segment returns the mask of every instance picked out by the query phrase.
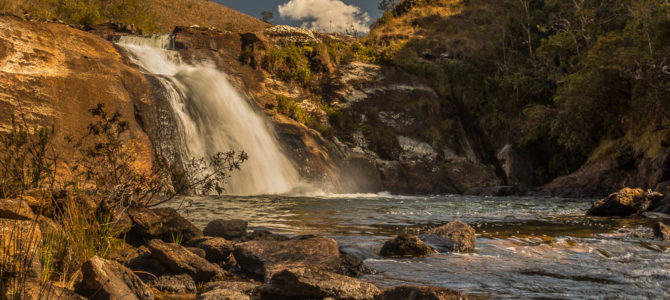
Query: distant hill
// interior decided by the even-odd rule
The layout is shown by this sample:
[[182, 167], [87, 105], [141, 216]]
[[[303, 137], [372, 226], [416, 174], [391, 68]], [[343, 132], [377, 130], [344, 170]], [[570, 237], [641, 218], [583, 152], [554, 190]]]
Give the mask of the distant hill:
[[160, 32], [171, 32], [175, 26], [183, 26], [198, 25], [202, 27], [215, 27], [221, 29], [237, 32], [248, 32], [261, 30], [272, 25], [223, 5], [207, 0], [150, 0], [151, 5], [156, 15], [155, 22]]

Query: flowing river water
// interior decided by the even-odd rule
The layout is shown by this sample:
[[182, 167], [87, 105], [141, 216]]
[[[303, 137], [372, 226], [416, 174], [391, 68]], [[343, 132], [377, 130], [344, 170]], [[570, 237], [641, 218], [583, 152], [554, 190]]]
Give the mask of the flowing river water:
[[[201, 229], [213, 218], [248, 220], [252, 229], [263, 229], [290, 235], [317, 234], [335, 238], [342, 250], [362, 258], [367, 265], [377, 270], [377, 274], [364, 276], [362, 279], [384, 287], [399, 285], [434, 285], [460, 290], [475, 298], [518, 299], [670, 299], [670, 243], [650, 240], [652, 220], [638, 219], [588, 218], [583, 216], [591, 201], [585, 200], [511, 197], [497, 198], [462, 196], [435, 196], [413, 197], [369, 194], [371, 195], [339, 195], [300, 197], [276, 196], [223, 196], [189, 197], [180, 210]], [[427, 258], [411, 259], [388, 259], [377, 256], [377, 252], [386, 240], [401, 232], [419, 233], [427, 227], [439, 225], [454, 220], [461, 220], [473, 226], [477, 232], [477, 248], [474, 254], [441, 253]]]

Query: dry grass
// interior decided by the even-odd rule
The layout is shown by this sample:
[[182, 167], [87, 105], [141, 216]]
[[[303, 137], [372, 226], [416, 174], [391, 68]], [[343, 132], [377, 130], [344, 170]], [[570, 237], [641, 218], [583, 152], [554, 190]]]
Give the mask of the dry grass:
[[171, 32], [175, 26], [185, 26], [198, 25], [202, 27], [215, 27], [219, 29], [237, 32], [249, 32], [263, 30], [271, 25], [251, 16], [247, 15], [225, 6], [208, 0], [150, 0], [151, 4], [156, 15], [156, 23], [160, 32]]

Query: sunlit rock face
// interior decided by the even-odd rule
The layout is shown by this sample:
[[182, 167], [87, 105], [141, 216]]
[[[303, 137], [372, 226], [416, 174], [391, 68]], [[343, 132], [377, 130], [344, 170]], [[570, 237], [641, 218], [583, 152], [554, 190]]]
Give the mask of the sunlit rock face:
[[94, 35], [59, 24], [35, 22], [27, 22], [13, 16], [0, 16], [0, 130], [6, 131], [10, 129], [13, 114], [30, 125], [55, 126], [56, 135], [54, 144], [61, 162], [68, 162], [73, 153], [65, 142], [64, 136], [81, 136], [87, 129], [86, 127], [92, 120], [89, 110], [101, 102], [109, 112], [118, 110], [129, 123], [129, 133], [123, 137], [137, 159], [139, 168], [150, 168], [152, 149], [150, 141], [135, 117], [134, 106], [151, 105], [154, 101], [152, 87], [142, 74], [127, 64], [111, 43]]

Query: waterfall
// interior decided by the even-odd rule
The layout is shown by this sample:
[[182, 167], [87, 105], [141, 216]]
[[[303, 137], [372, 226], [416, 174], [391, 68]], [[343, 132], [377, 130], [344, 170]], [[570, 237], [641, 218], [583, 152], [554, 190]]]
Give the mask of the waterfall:
[[179, 125], [179, 150], [185, 159], [206, 157], [215, 153], [233, 150], [246, 152], [249, 158], [242, 166], [240, 171], [233, 174], [226, 186], [226, 193], [238, 195], [278, 194], [290, 192], [299, 184], [300, 179], [296, 169], [288, 157], [282, 152], [272, 129], [263, 116], [256, 112], [250, 103], [231, 84], [226, 74], [209, 65], [190, 65], [182, 62], [178, 53], [172, 50], [173, 37], [169, 35], [148, 37], [126, 36], [120, 38], [117, 44], [129, 52], [131, 60], [147, 74], [154, 76], [161, 84]]

